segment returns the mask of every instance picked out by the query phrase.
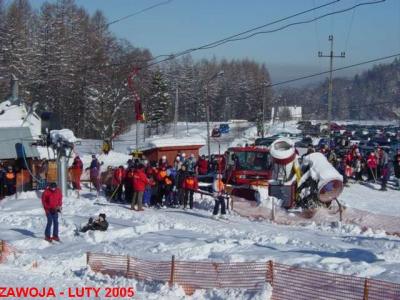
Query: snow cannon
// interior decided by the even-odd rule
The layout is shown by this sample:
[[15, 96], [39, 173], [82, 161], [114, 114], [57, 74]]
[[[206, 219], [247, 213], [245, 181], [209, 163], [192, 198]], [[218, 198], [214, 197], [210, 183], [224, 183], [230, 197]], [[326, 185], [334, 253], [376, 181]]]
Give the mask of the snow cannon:
[[342, 193], [343, 189], [343, 178], [335, 168], [330, 164], [325, 156], [321, 153], [311, 153], [303, 158], [302, 167], [309, 170], [305, 172], [300, 181], [300, 187], [311, 181], [315, 184], [311, 184], [312, 190], [317, 196], [319, 201], [325, 204], [329, 204], [330, 202], [334, 200]]
[[291, 140], [287, 138], [279, 138], [272, 143], [270, 147], [270, 153], [273, 159], [274, 163], [278, 164], [279, 165], [287, 165], [293, 162], [296, 156], [294, 145], [292, 141], [293, 140]]
[[284, 182], [288, 180], [291, 176], [294, 167], [298, 167], [298, 163], [296, 157], [296, 153], [293, 141], [288, 138], [279, 138], [272, 143], [270, 147], [270, 153], [274, 163], [274, 179], [279, 180]]

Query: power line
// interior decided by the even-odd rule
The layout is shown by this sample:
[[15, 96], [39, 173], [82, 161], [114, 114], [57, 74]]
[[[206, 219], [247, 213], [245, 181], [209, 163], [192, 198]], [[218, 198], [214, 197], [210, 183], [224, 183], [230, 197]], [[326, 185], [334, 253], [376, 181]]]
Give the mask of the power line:
[[166, 1], [160, 2], [136, 12], [125, 16], [112, 21], [106, 24], [104, 27], [108, 27], [122, 21], [132, 17], [138, 15], [142, 13], [153, 9], [163, 5], [166, 5], [172, 2], [174, 0], [168, 0]]
[[208, 48], [203, 48], [201, 49], [206, 49], [213, 48], [228, 42], [243, 40], [248, 39], [252, 37], [260, 34], [264, 34], [276, 32], [293, 26], [305, 24], [314, 22], [320, 19], [330, 16], [346, 12], [354, 9], [361, 6], [371, 5], [385, 2], [387, 0], [377, 0], [379, 1], [365, 2], [354, 5], [348, 8], [335, 11], [307, 20], [288, 24], [273, 30], [256, 32], [250, 35], [244, 37], [232, 39]]
[[159, 55], [149, 60], [140, 62], [148, 62], [162, 57], [166, 57], [166, 59], [155, 63], [160, 63], [164, 61], [174, 59], [177, 57], [199, 50], [204, 49], [209, 49], [205, 47], [210, 47], [214, 45], [218, 46], [221, 43], [226, 41], [227, 42], [231, 39], [254, 31], [263, 28], [285, 21], [310, 12], [315, 11], [341, 1], [342, 0], [335, 0], [325, 4], [315, 7], [290, 15], [268, 23], [254, 27], [238, 33], [234, 34], [222, 39], [212, 42], [193, 48], [188, 49], [177, 53], [165, 54]]
[[[367, 64], [384, 60], [397, 57], [400, 56], [400, 53], [395, 53], [397, 54], [394, 54], [369, 60], [349, 65], [346, 66], [333, 69], [331, 70], [334, 72], [343, 70], [359, 66]], [[292, 79], [279, 82], [272, 84], [266, 85], [266, 87], [271, 87], [281, 85], [298, 81], [318, 76], [326, 74], [327, 74], [331, 71], [327, 70], [329, 71], [325, 71], [302, 76]], [[260, 89], [264, 87], [258, 87], [255, 89]]]
[[387, 0], [381, 0], [365, 2], [357, 4], [347, 8], [335, 11], [318, 16], [308, 20], [291, 23], [272, 30], [266, 31], [261, 31], [255, 32], [243, 37], [238, 37], [245, 34], [259, 29], [265, 27], [290, 19], [309, 12], [314, 11], [326, 6], [336, 3], [342, 0], [336, 0], [323, 5], [322, 5], [283, 18], [245, 31], [217, 41], [210, 43], [194, 48], [189, 49], [173, 54], [169, 54], [159, 55], [151, 59], [143, 61], [136, 61], [131, 63], [139, 62], [144, 63], [152, 61], [162, 57], [167, 57], [162, 60], [156, 61], [146, 66], [146, 67], [150, 67], [176, 58], [196, 51], [214, 48], [227, 43], [236, 41], [245, 40], [253, 37], [260, 34], [267, 34], [277, 32], [285, 29], [291, 27], [299, 25], [311, 23], [329, 16], [339, 14], [356, 9], [358, 7], [382, 3]]

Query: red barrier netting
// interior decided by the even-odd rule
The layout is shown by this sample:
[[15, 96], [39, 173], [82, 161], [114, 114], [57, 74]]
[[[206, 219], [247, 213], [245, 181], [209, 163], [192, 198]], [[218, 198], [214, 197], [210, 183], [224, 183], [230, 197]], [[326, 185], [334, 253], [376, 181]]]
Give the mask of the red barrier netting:
[[344, 275], [274, 263], [270, 261], [266, 262], [237, 262], [223, 263], [200, 261], [175, 261], [174, 257], [169, 261], [162, 262], [142, 260], [126, 256], [110, 255], [106, 254], [88, 253], [88, 264], [93, 271], [115, 276], [123, 276], [140, 280], [167, 282], [171, 285], [176, 284], [182, 286], [186, 293], [190, 295], [197, 289], [213, 289], [237, 288], [256, 291], [263, 289], [266, 283], [272, 284], [272, 299], [280, 300], [285, 299], [291, 300], [296, 299], [302, 300], [317, 299], [337, 300], [342, 299], [362, 299], [366, 300], [395, 299], [400, 300], [400, 284], [352, 276]]
[[8, 256], [15, 253], [16, 251], [17, 250], [6, 242], [7, 241], [0, 240], [0, 263], [2, 263], [6, 260]]

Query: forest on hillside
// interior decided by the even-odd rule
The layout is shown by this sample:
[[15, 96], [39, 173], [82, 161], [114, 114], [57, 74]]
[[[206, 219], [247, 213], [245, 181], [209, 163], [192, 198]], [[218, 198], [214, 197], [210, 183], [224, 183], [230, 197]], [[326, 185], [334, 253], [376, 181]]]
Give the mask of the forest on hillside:
[[[132, 81], [136, 91], [141, 98], [147, 126], [156, 132], [163, 131], [174, 118], [175, 106], [177, 97], [179, 121], [204, 121], [206, 117], [206, 102], [210, 103], [210, 120], [246, 119], [257, 123], [262, 119], [262, 107], [265, 100], [267, 119], [272, 105], [302, 105], [306, 119], [325, 118], [327, 107], [327, 81], [310, 88], [285, 88], [277, 91], [267, 85], [271, 82], [267, 66], [248, 59], [230, 60], [216, 58], [196, 60], [189, 55], [157, 63], [150, 50], [113, 35], [111, 21], [100, 11], [90, 14], [72, 0], [61, 0], [45, 3], [38, 9], [33, 9], [29, 0], [16, 0], [10, 1], [0, 0], [0, 100], [5, 100], [10, 92], [8, 80], [12, 73], [19, 78], [20, 96], [29, 105], [38, 102], [39, 112], [49, 111], [55, 112], [62, 127], [70, 128], [81, 138], [107, 138], [128, 128], [135, 120], [133, 92], [128, 88], [128, 78], [134, 67], [141, 69]], [[400, 101], [400, 62], [396, 59], [392, 64], [378, 66], [351, 79], [334, 79], [334, 94], [333, 117], [341, 119], [378, 119], [397, 118]], [[222, 71], [223, 76], [215, 76]]]

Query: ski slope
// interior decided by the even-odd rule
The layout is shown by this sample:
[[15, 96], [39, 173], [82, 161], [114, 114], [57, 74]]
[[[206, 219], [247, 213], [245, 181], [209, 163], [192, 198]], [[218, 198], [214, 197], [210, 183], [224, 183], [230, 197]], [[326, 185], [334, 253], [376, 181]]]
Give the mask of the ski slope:
[[[232, 289], [203, 291], [198, 289], [192, 297], [186, 297], [182, 288], [175, 286], [171, 289], [164, 283], [148, 283], [120, 277], [116, 278], [93, 273], [86, 265], [86, 251], [126, 255], [152, 260], [169, 260], [174, 254], [177, 260], [207, 260], [225, 262], [265, 261], [270, 260], [295, 266], [305, 267], [351, 275], [370, 277], [400, 283], [400, 237], [386, 235], [383, 231], [365, 230], [355, 225], [334, 226], [330, 223], [318, 225], [311, 223], [304, 225], [277, 225], [267, 221], [250, 220], [231, 213], [227, 222], [210, 219], [213, 200], [205, 196], [196, 196], [194, 210], [148, 208], [141, 213], [131, 211], [126, 204], [109, 203], [103, 196], [98, 197], [85, 186], [79, 199], [73, 193], [64, 198], [63, 212], [60, 218], [60, 236], [62, 243], [50, 244], [43, 240], [46, 221], [41, 204], [39, 192], [26, 192], [0, 201], [0, 238], [9, 242], [18, 251], [0, 266], [0, 286], [16, 286], [55, 287], [57, 291], [77, 286], [114, 287], [133, 287], [137, 292], [136, 299], [269, 299], [272, 287], [266, 285], [264, 289], [257, 293]], [[378, 191], [379, 185], [371, 185], [349, 184], [339, 199], [348, 206], [390, 216], [400, 216], [399, 192], [392, 186], [385, 192]], [[76, 235], [74, 231], [90, 217], [95, 217], [100, 213], [105, 213], [110, 224], [107, 232], [89, 232]], [[86, 167], [90, 163], [91, 153], [99, 153], [100, 142], [84, 139], [81, 145], [76, 147], [76, 152], [80, 154]], [[99, 159], [105, 163], [102, 167], [124, 165], [129, 157], [123, 149], [123, 145], [119, 152], [113, 151], [107, 156], [101, 154]], [[254, 127], [250, 126], [243, 131], [243, 136], [253, 138]], [[191, 126], [193, 134], [199, 134], [205, 124]], [[278, 125], [270, 131], [279, 132]], [[232, 143], [241, 138], [232, 137]]]

